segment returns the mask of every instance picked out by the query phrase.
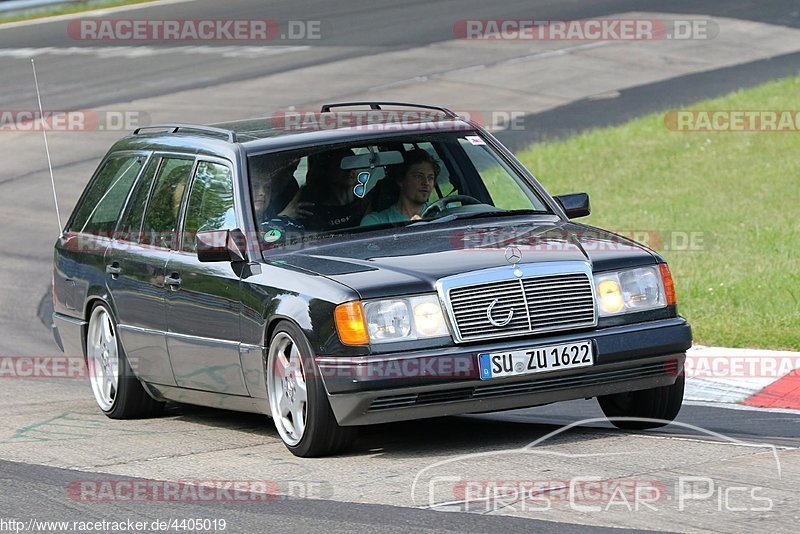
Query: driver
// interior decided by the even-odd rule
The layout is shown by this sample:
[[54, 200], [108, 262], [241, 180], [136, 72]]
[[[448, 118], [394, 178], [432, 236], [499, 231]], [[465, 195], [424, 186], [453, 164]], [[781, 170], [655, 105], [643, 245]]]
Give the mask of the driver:
[[426, 151], [422, 149], [414, 149], [404, 154], [404, 163], [396, 168], [397, 174], [391, 173], [396, 177], [396, 181], [399, 191], [397, 202], [385, 210], [369, 213], [361, 220], [361, 226], [397, 223], [421, 218], [421, 214], [428, 205], [428, 201], [440, 170], [438, 162]]
[[300, 219], [312, 215], [310, 209], [314, 206], [309, 203], [301, 201], [298, 184], [294, 177], [294, 173], [299, 164], [299, 159], [280, 155], [250, 159], [250, 166], [253, 200], [258, 223], [260, 224], [274, 218]]

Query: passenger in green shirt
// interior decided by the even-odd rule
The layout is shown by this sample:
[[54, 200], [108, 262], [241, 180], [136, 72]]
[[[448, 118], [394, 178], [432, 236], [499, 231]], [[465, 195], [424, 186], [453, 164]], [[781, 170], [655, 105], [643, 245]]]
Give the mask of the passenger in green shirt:
[[421, 218], [420, 216], [426, 207], [440, 169], [438, 163], [426, 150], [416, 149], [404, 154], [404, 163], [397, 168], [396, 181], [399, 190], [397, 203], [381, 211], [369, 213], [362, 219], [361, 226], [398, 223]]

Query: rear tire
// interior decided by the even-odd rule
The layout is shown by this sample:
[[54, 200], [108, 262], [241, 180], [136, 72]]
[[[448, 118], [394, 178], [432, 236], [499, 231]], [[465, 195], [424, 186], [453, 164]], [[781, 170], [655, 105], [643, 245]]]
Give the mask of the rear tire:
[[327, 397], [326, 392], [315, 363], [310, 345], [302, 331], [292, 323], [285, 321], [280, 323], [272, 334], [266, 365], [266, 380], [271, 414], [281, 439], [292, 454], [301, 457], [318, 457], [334, 454], [347, 448], [355, 439], [357, 432], [356, 427], [343, 427], [338, 425]]
[[[685, 375], [682, 371], [673, 385], [597, 397], [598, 402], [605, 415], [613, 425], [621, 429], [632, 430], [640, 430], [665, 426], [674, 420], [681, 409], [684, 392], [685, 380]], [[614, 418], [637, 418], [648, 419], [657, 421], [618, 420]]]
[[90, 382], [96, 403], [106, 416], [113, 419], [132, 419], [150, 417], [158, 414], [162, 411], [164, 404], [153, 399], [146, 391], [132, 370], [117, 335], [117, 328], [109, 308], [103, 303], [99, 303], [91, 310], [86, 337], [86, 360]]

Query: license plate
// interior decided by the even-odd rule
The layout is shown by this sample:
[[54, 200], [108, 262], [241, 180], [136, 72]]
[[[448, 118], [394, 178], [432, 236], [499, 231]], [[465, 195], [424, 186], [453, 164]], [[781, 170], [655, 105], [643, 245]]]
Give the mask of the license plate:
[[484, 380], [577, 368], [593, 366], [594, 362], [594, 355], [591, 341], [546, 346], [503, 352], [479, 354], [480, 379]]

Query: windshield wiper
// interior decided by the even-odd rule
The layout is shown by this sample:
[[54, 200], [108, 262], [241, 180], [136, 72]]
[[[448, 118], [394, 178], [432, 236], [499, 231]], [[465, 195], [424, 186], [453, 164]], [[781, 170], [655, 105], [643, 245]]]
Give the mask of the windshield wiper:
[[478, 212], [455, 213], [429, 220], [423, 220], [415, 221], [407, 225], [408, 227], [438, 223], [444, 223], [456, 220], [491, 217], [502, 217], [512, 215], [539, 215], [552, 214], [547, 210], [524, 209], [516, 209], [514, 210], [497, 210]]

